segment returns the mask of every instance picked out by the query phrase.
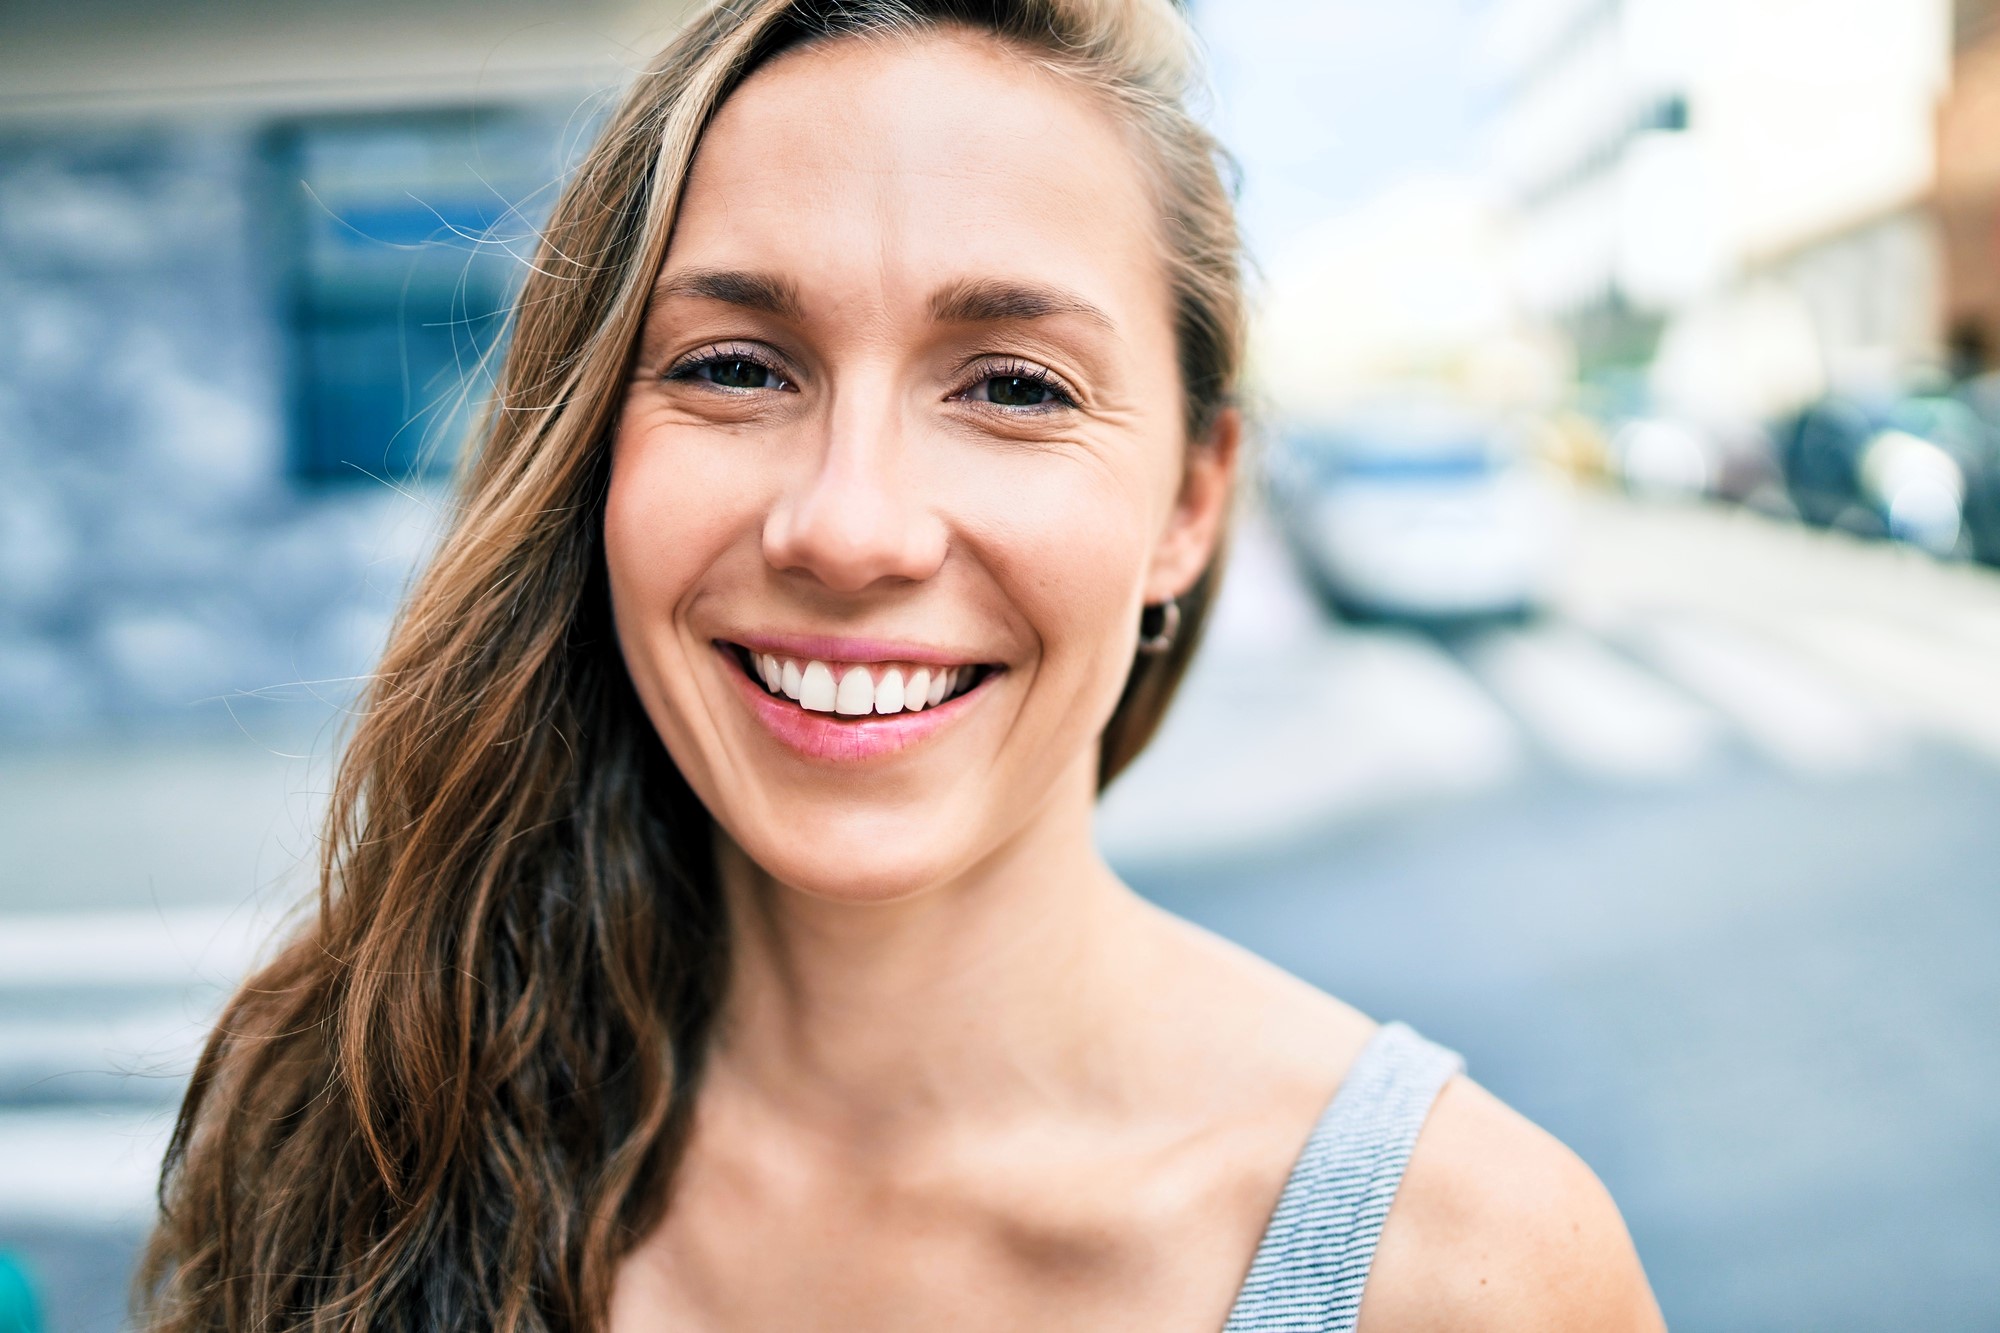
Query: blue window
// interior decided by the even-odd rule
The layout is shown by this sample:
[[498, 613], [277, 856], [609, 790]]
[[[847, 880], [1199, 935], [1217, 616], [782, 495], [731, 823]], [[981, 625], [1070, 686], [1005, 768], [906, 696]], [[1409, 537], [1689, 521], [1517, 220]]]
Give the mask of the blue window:
[[316, 484], [408, 479], [451, 469], [472, 416], [491, 387], [480, 361], [503, 331], [504, 312], [554, 188], [557, 122], [531, 111], [460, 111], [313, 118], [278, 125], [270, 138], [290, 345], [291, 471], [300, 481]]

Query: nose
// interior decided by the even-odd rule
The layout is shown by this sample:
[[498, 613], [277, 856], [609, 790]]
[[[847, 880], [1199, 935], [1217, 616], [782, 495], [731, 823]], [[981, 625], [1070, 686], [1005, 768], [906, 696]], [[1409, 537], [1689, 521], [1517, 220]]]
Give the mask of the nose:
[[805, 573], [837, 592], [857, 592], [883, 581], [918, 581], [934, 575], [943, 563], [947, 545], [946, 526], [923, 494], [922, 469], [909, 466], [909, 442], [893, 411], [866, 411], [860, 404], [831, 411], [814, 465], [776, 502], [763, 527], [763, 551], [773, 569]]

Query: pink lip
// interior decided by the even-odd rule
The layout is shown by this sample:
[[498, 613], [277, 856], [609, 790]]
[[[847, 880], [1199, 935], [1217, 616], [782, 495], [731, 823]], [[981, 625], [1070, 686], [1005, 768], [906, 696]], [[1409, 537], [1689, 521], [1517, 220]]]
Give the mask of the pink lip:
[[[968, 706], [985, 693], [991, 676], [963, 694], [922, 712], [893, 714], [862, 720], [836, 720], [834, 715], [806, 711], [788, 699], [776, 698], [746, 676], [730, 648], [717, 644], [725, 672], [732, 679], [759, 721], [782, 743], [807, 759], [825, 762], [860, 762], [896, 754], [922, 742], [963, 715]], [[820, 660], [859, 661], [923, 661], [927, 659], [891, 655], [873, 658], [824, 657]]]
[[980, 659], [918, 644], [885, 640], [825, 636], [731, 635], [727, 640], [757, 653], [800, 659], [856, 664], [884, 662], [908, 662], [922, 665], [959, 666], [977, 663]]

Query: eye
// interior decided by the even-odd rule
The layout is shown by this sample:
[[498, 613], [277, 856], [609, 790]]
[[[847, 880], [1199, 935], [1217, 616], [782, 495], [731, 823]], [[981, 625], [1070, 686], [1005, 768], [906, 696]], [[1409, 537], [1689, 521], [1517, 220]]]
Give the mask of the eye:
[[1009, 365], [990, 371], [974, 383], [961, 397], [971, 401], [987, 402], [1004, 408], [1029, 410], [1076, 406], [1075, 400], [1049, 373], [1028, 365]]
[[709, 383], [720, 389], [739, 393], [766, 390], [787, 390], [792, 387], [775, 366], [765, 359], [746, 350], [725, 349], [705, 351], [683, 360], [668, 371], [663, 378], [680, 381], [697, 380]]

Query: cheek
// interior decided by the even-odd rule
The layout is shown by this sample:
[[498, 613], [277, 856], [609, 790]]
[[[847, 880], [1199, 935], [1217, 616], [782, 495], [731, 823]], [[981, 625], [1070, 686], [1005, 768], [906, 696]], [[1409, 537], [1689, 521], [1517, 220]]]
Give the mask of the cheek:
[[622, 425], [614, 441], [611, 476], [606, 498], [604, 540], [607, 575], [620, 640], [635, 678], [645, 675], [649, 660], [661, 651], [673, 630], [676, 614], [703, 578], [747, 529], [754, 536], [757, 511], [756, 479], [742, 475], [726, 450], [689, 448], [670, 431], [653, 431]]
[[962, 506], [956, 528], [981, 564], [986, 567], [1037, 642], [1038, 670], [1063, 678], [1066, 688], [1088, 688], [1081, 676], [1114, 667], [1121, 685], [1124, 670], [1119, 661], [1128, 610], [1134, 607], [1146, 572], [1156, 518], [1151, 488], [1125, 470], [1107, 467], [1097, 458], [1027, 459], [1002, 453], [969, 460], [962, 471]]
[[769, 451], [757, 441], [711, 431], [694, 431], [648, 418], [651, 414], [636, 412], [622, 422], [614, 436], [611, 477], [607, 497], [607, 555], [612, 557], [613, 543], [624, 557], [643, 557], [695, 566], [760, 518], [771, 481], [765, 462]]
[[643, 674], [640, 663], [631, 660], [635, 641], [642, 644], [658, 631], [657, 620], [673, 606], [689, 572], [680, 566], [688, 548], [672, 490], [659, 485], [651, 469], [632, 459], [631, 451], [621, 447], [615, 452], [611, 481], [606, 498], [604, 544], [607, 574], [619, 635], [635, 675]]

